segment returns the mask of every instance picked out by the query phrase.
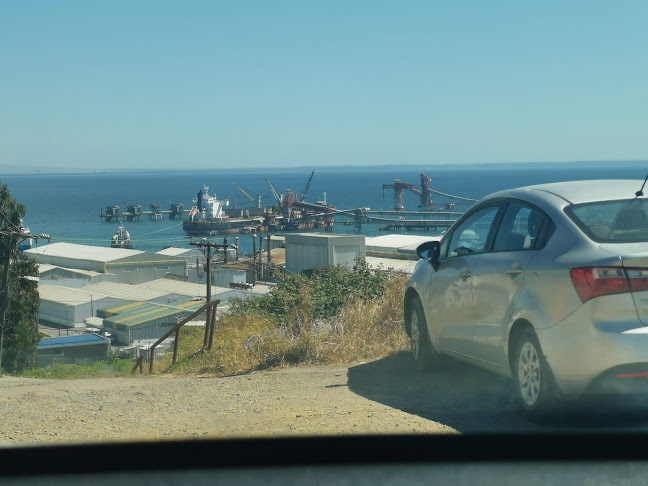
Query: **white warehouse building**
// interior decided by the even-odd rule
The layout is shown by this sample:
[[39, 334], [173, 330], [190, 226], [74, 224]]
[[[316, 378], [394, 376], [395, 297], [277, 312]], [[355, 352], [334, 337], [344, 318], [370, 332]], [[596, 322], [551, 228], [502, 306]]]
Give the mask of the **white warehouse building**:
[[26, 250], [24, 253], [31, 257], [35, 258], [38, 263], [54, 265], [60, 267], [83, 270], [107, 274], [114, 274], [114, 281], [123, 283], [134, 284], [165, 277], [169, 275], [186, 276], [187, 258], [162, 255], [136, 250], [117, 248], [111, 248], [65, 243], [53, 243]]

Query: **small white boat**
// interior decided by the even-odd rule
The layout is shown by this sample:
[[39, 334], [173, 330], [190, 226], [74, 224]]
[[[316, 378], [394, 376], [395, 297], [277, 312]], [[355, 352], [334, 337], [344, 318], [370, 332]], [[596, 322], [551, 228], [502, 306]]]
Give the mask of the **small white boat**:
[[131, 238], [129, 232], [125, 230], [123, 226], [119, 226], [115, 232], [111, 239], [111, 248], [117, 248], [134, 249]]

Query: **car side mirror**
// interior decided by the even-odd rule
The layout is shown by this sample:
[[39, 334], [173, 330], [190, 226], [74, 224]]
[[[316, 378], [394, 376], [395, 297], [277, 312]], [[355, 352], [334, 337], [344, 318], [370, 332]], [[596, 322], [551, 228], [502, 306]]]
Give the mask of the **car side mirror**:
[[438, 262], [440, 255], [440, 242], [435, 240], [436, 241], [429, 241], [422, 244], [417, 247], [416, 252], [419, 258], [427, 260], [431, 263], [435, 270], [438, 268]]

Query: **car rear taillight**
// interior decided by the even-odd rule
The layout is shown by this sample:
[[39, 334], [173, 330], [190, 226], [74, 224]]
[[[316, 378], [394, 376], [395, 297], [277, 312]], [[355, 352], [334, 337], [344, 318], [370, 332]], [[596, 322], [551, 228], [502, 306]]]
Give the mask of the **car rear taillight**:
[[630, 292], [630, 286], [627, 278], [624, 269], [619, 267], [582, 267], [580, 268], [575, 268], [570, 271], [573, 284], [579, 296], [583, 303], [595, 297], [606, 295]]
[[630, 287], [632, 292], [644, 291], [648, 290], [648, 269], [642, 268], [629, 268], [625, 270], [630, 283]]

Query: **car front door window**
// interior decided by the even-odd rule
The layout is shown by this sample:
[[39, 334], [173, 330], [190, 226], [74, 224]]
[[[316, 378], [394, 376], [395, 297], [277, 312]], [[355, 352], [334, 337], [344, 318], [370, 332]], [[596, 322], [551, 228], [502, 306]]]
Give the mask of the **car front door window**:
[[450, 241], [448, 257], [451, 257], [482, 253], [485, 249], [490, 229], [497, 213], [499, 206], [490, 206], [477, 211], [460, 224], [453, 233]]

